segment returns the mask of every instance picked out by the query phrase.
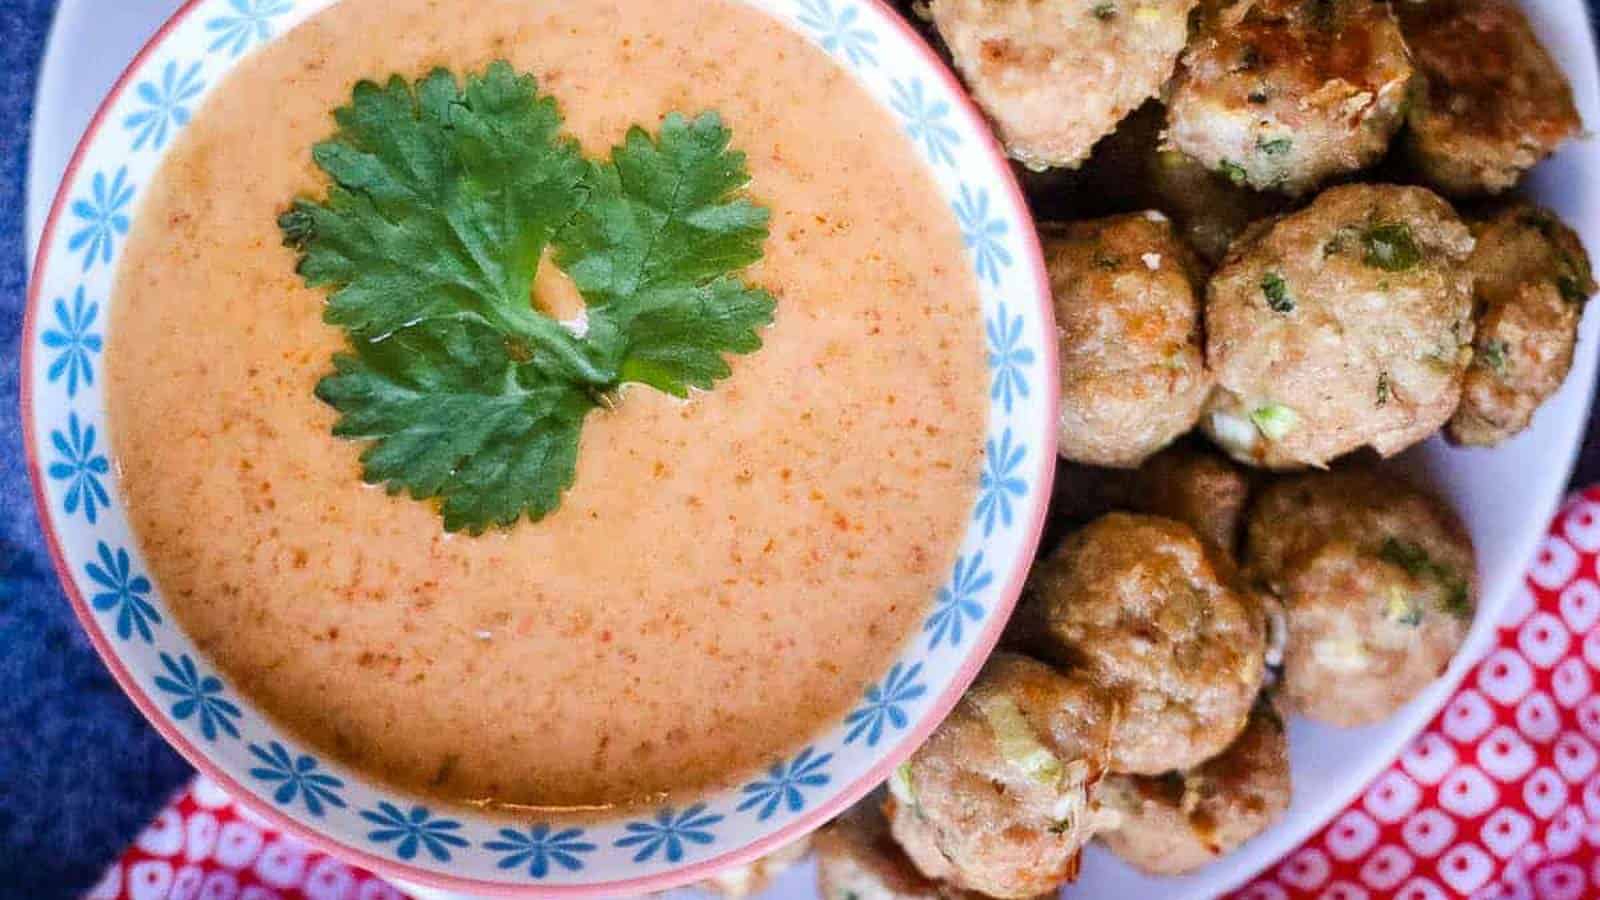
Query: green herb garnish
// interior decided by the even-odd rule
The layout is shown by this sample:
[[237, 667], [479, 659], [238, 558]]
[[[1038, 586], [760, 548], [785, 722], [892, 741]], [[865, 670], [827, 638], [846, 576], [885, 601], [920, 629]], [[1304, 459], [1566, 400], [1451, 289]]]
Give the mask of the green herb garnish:
[[1098, 20], [1105, 21], [1115, 17], [1117, 9], [1115, 3], [1111, 2], [1099, 2], [1092, 9], [1093, 16]]
[[1262, 435], [1273, 441], [1280, 441], [1290, 433], [1298, 424], [1298, 416], [1292, 408], [1279, 404], [1268, 404], [1257, 408], [1250, 413], [1250, 418]]
[[1366, 251], [1364, 260], [1367, 265], [1393, 272], [1404, 271], [1415, 267], [1421, 260], [1422, 254], [1413, 237], [1410, 227], [1404, 223], [1382, 223], [1367, 228], [1362, 236]]
[[1282, 275], [1277, 272], [1268, 272], [1261, 278], [1260, 287], [1269, 307], [1274, 311], [1280, 313], [1288, 313], [1294, 311], [1296, 305], [1288, 290], [1286, 282]]
[[[769, 293], [740, 281], [735, 274], [761, 257], [769, 214], [741, 195], [749, 178], [743, 154], [729, 150], [730, 134], [713, 112], [692, 120], [669, 114], [655, 136], [635, 126], [605, 162], [587, 161], [575, 141], [560, 134], [561, 117], [553, 99], [538, 93], [534, 79], [500, 61], [462, 83], [441, 69], [416, 82], [358, 83], [350, 104], [336, 111], [337, 133], [313, 149], [313, 159], [332, 179], [325, 201], [298, 199], [279, 221], [286, 243], [300, 253], [299, 272], [310, 286], [330, 289], [324, 319], [346, 331], [351, 352], [339, 354], [315, 393], [341, 413], [334, 434], [371, 442], [362, 455], [364, 480], [439, 502], [446, 529], [475, 532], [549, 514], [573, 482], [582, 423], [592, 409], [615, 402], [621, 385], [636, 381], [679, 396], [729, 375], [724, 353], [748, 353], [760, 347], [758, 330], [772, 321], [775, 304]], [[533, 278], [548, 247], [587, 303], [583, 324], [565, 325], [532, 305]]]
[[1478, 351], [1478, 357], [1486, 367], [1500, 375], [1504, 375], [1508, 372], [1509, 364], [1508, 353], [1510, 348], [1507, 341], [1498, 339], [1490, 339]]
[[1410, 627], [1415, 627], [1421, 624], [1424, 612], [1422, 606], [1412, 597], [1399, 588], [1394, 588], [1384, 606], [1384, 615], [1391, 620]]
[[1234, 185], [1239, 186], [1246, 184], [1248, 177], [1248, 172], [1241, 165], [1225, 159], [1220, 162], [1220, 170]]
[[1434, 581], [1444, 590], [1445, 596], [1441, 603], [1442, 610], [1459, 618], [1470, 618], [1472, 611], [1469, 585], [1466, 579], [1449, 567], [1434, 561], [1423, 547], [1414, 543], [1391, 537], [1386, 538], [1379, 552], [1379, 557], [1385, 561], [1401, 568], [1410, 576]]
[[1258, 138], [1257, 149], [1267, 155], [1280, 155], [1288, 152], [1292, 147], [1292, 138], [1284, 137], [1268, 140]]
[[1380, 372], [1376, 385], [1376, 406], [1381, 407], [1385, 406], [1389, 400], [1392, 392], [1389, 375], [1387, 372]]

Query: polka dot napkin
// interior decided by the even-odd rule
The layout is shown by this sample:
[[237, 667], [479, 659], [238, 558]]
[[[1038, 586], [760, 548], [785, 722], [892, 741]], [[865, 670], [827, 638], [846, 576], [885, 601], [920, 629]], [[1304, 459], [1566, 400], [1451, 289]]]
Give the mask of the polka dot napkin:
[[[1600, 896], [1600, 698], [1594, 686], [1600, 672], [1600, 495], [1599, 486], [1572, 500], [1560, 511], [1499, 631], [1497, 643], [1445, 708], [1396, 763], [1314, 838], [1234, 896], [1233, 900], [1440, 900], [1574, 900]], [[402, 894], [370, 873], [340, 862], [274, 830], [201, 776], [152, 823], [89, 895], [96, 900], [400, 900]]]

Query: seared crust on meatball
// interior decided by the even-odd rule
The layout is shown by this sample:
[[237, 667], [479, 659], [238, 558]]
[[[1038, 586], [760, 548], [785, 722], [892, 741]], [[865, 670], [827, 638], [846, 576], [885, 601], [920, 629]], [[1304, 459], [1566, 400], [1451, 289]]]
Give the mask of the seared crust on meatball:
[[1171, 73], [1188, 35], [1188, 20], [1197, 0], [930, 0], [930, 15], [973, 95], [994, 122], [1000, 138], [1010, 155], [1029, 168], [1075, 167], [1087, 157], [1096, 141], [1113, 130], [1119, 120], [1158, 92]]
[[1109, 775], [1097, 789], [1097, 797], [1107, 810], [1118, 815], [1118, 827], [1099, 836], [1110, 850], [1125, 861], [1153, 875], [1178, 875], [1198, 869], [1254, 838], [1280, 817], [1290, 802], [1291, 781], [1284, 721], [1265, 699], [1253, 713], [1245, 730], [1222, 754], [1190, 770], [1155, 776]]
[[1061, 394], [1059, 450], [1066, 459], [1099, 466], [1133, 467], [1194, 425], [1212, 382], [1204, 366], [1198, 291], [1203, 272], [1199, 261], [1174, 233], [1170, 221], [1158, 213], [1137, 213], [1055, 227], [1045, 233], [1046, 264], [1053, 292], [1059, 338]]
[[1458, 445], [1493, 446], [1526, 429], [1536, 409], [1561, 386], [1570, 368], [1584, 305], [1596, 289], [1588, 256], [1579, 237], [1549, 211], [1518, 203], [1477, 227], [1477, 245], [1469, 264], [1474, 277], [1477, 315], [1472, 366], [1467, 370], [1461, 405], [1447, 426], [1447, 436]]
[[1129, 507], [1138, 512], [1165, 517], [1185, 523], [1231, 558], [1236, 558], [1238, 538], [1250, 492], [1250, 482], [1245, 473], [1227, 459], [1208, 449], [1181, 443], [1167, 449], [1148, 460], [1134, 475], [1129, 491]]
[[818, 870], [819, 890], [822, 900], [983, 900], [983, 895], [926, 878], [920, 873], [894, 841], [882, 811], [885, 798], [881, 790], [874, 792], [816, 834], [814, 841]]
[[1522, 174], [1583, 129], [1567, 78], [1538, 41], [1521, 9], [1511, 0], [1408, 0], [1399, 4], [1403, 32], [1426, 83], [1409, 113], [1407, 149], [1414, 164], [1435, 187], [1450, 194], [1467, 195], [1503, 192], [1516, 184]]
[[885, 807], [894, 837], [924, 876], [997, 898], [1023, 898], [1053, 890], [1076, 873], [1078, 852], [1100, 826], [1088, 791], [1102, 776], [1111, 735], [1111, 710], [1090, 682], [1021, 656], [1003, 653], [993, 656], [972, 688], [930, 738], [891, 778], [892, 801]]
[[768, 888], [772, 881], [807, 855], [813, 845], [810, 836], [805, 836], [744, 865], [725, 869], [694, 886], [708, 893], [731, 900], [738, 900], [755, 896]]
[[1187, 48], [1169, 96], [1169, 139], [1173, 146], [1243, 184], [1297, 195], [1333, 176], [1361, 169], [1380, 159], [1401, 122], [1414, 67], [1388, 4], [1371, 0], [1238, 0], [1204, 6], [1200, 29]]
[[1225, 749], [1241, 731], [1264, 678], [1265, 623], [1263, 607], [1241, 587], [1234, 565], [1186, 524], [1152, 516], [1111, 513], [1073, 535], [1053, 556], [1034, 569], [1024, 615], [1039, 623], [1052, 659], [1093, 679], [1117, 706], [1110, 766], [1116, 773], [1155, 774], [1194, 766]]
[[1460, 520], [1439, 501], [1391, 475], [1364, 468], [1301, 475], [1275, 483], [1256, 502], [1248, 519], [1246, 553], [1250, 573], [1284, 601], [1288, 630], [1281, 695], [1290, 709], [1335, 726], [1354, 727], [1383, 720], [1444, 672], [1469, 630], [1475, 606], [1477, 575], [1472, 543]]
[[1384, 185], [1350, 185], [1327, 190], [1305, 209], [1274, 222], [1257, 225], [1237, 242], [1207, 288], [1207, 358], [1218, 382], [1201, 423], [1209, 435], [1236, 460], [1272, 468], [1319, 466], [1368, 444], [1387, 457], [1437, 432], [1457, 407], [1473, 334], [1471, 277], [1464, 266], [1475, 242], [1447, 202], [1425, 189]]

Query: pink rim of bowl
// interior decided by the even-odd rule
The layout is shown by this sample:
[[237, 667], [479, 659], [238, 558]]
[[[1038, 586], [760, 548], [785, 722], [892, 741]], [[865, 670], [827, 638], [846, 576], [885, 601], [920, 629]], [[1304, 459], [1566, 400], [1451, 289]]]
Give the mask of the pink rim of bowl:
[[[967, 650], [965, 662], [919, 723], [881, 756], [867, 773], [783, 828], [734, 850], [650, 876], [580, 885], [524, 885], [451, 876], [351, 847], [310, 827], [245, 788], [175, 726], [125, 667], [96, 621], [68, 567], [44, 490], [33, 411], [35, 338], [42, 291], [40, 273], [45, 271], [69, 192], [84, 157], [112, 107], [153, 52], [204, 0], [187, 0], [142, 47], [101, 102], [72, 155], [45, 222], [28, 289], [22, 336], [20, 401], [27, 463], [36, 505], [59, 580], [90, 640], [121, 688], [150, 723], [184, 758], [257, 816], [315, 848], [390, 878], [442, 890], [493, 896], [534, 896], [600, 897], [660, 891], [688, 884], [763, 856], [811, 832], [863, 797], [919, 746], [959, 700], [993, 650], [1019, 596], [1027, 575], [1027, 565], [1016, 565], [997, 597], [982, 632]], [[1022, 222], [1021, 249], [1037, 290], [1038, 315], [1052, 334], [1054, 317], [1040, 244], [1021, 188], [989, 126], [949, 68], [908, 23], [883, 0], [857, 0], [869, 6], [923, 56], [927, 71], [942, 81], [959, 100], [958, 112], [1001, 174], [1016, 221]], [[1034, 489], [1041, 498], [1030, 521], [1023, 523], [1025, 556], [1037, 548], [1046, 517], [1056, 458], [1055, 434], [1049, 431], [1035, 453], [1039, 463]], [[1046, 340], [1038, 347], [1047, 409], [1059, 406], [1055, 344]]]

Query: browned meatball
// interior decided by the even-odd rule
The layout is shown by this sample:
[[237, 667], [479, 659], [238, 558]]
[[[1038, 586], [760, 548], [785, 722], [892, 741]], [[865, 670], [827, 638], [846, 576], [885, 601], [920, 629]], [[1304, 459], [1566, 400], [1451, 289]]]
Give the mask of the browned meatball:
[[1501, 192], [1515, 185], [1523, 173], [1583, 129], [1567, 78], [1541, 45], [1514, 0], [1407, 0], [1399, 4], [1403, 32], [1427, 84], [1410, 111], [1407, 147], [1413, 161], [1432, 185], [1451, 194], [1468, 195]]
[[1261, 605], [1241, 587], [1233, 564], [1185, 524], [1152, 516], [1111, 513], [1076, 533], [1033, 573], [1023, 616], [1039, 623], [1052, 659], [1095, 680], [1118, 707], [1109, 767], [1111, 771], [1146, 774], [1189, 768], [1222, 751], [1240, 732], [1264, 678], [1265, 622]]
[[1108, 811], [1118, 814], [1118, 827], [1099, 835], [1111, 851], [1124, 860], [1153, 875], [1178, 875], [1200, 868], [1257, 836], [1283, 814], [1291, 798], [1291, 782], [1284, 722], [1266, 700], [1259, 702], [1245, 730], [1222, 754], [1190, 770], [1155, 776], [1109, 775], [1097, 789], [1096, 796]]
[[813, 842], [809, 836], [801, 838], [746, 864], [725, 869], [695, 885], [705, 892], [731, 900], [738, 900], [755, 896], [768, 888], [773, 880], [806, 856]]
[[1187, 37], [1189, 15], [1197, 0], [930, 0], [930, 15], [973, 95], [994, 122], [1002, 143], [1013, 157], [1030, 169], [1078, 165], [1088, 156], [1093, 145], [1131, 111], [1158, 92], [1169, 77]]
[[930, 738], [890, 779], [893, 801], [887, 805], [893, 835], [924, 876], [998, 898], [1024, 898], [1052, 890], [1076, 873], [1078, 851], [1101, 825], [1087, 794], [1102, 775], [1110, 737], [1111, 709], [1091, 683], [1022, 656], [1001, 653], [992, 658], [972, 688]]
[[1198, 291], [1202, 274], [1200, 262], [1174, 233], [1170, 221], [1158, 213], [1140, 213], [1066, 225], [1045, 232], [1046, 263], [1052, 287], [1059, 338], [1061, 394], [1059, 450], [1069, 460], [1100, 466], [1134, 467], [1195, 424], [1211, 383], [1203, 358]]
[[1206, 4], [1198, 33], [1191, 39], [1169, 94], [1169, 139], [1173, 146], [1241, 184], [1299, 194], [1336, 175], [1361, 169], [1379, 160], [1400, 125], [1413, 67], [1389, 5], [1371, 0], [1238, 0]]
[[1211, 170], [1180, 151], [1163, 146], [1166, 112], [1164, 104], [1153, 99], [1122, 121], [1114, 132], [1099, 142], [1081, 169], [1022, 173], [1023, 182], [1039, 217], [1048, 220], [1072, 220], [1138, 209], [1157, 209], [1172, 219], [1175, 232], [1210, 266], [1222, 260], [1232, 240], [1254, 221], [1282, 211], [1290, 201], [1276, 192], [1260, 192], [1233, 183], [1227, 176]]
[[1209, 435], [1235, 459], [1274, 469], [1321, 465], [1368, 444], [1387, 457], [1437, 432], [1457, 407], [1473, 336], [1471, 278], [1464, 265], [1473, 247], [1472, 235], [1447, 203], [1426, 189], [1385, 185], [1351, 185], [1327, 190], [1304, 210], [1255, 227], [1237, 242], [1207, 288], [1207, 358], [1218, 382], [1201, 423]]
[[819, 891], [823, 900], [983, 900], [983, 895], [926, 878], [914, 866], [895, 842], [881, 808], [884, 801], [881, 791], [876, 791], [816, 834], [814, 841], [818, 868]]
[[1475, 606], [1476, 568], [1471, 540], [1457, 517], [1440, 502], [1390, 474], [1361, 468], [1303, 475], [1278, 482], [1265, 491], [1252, 508], [1247, 525], [1246, 556], [1251, 573], [1283, 600], [1288, 624], [1281, 695], [1290, 709], [1335, 726], [1354, 727], [1383, 720], [1444, 672], [1469, 630]]
[[1473, 362], [1466, 375], [1461, 405], [1448, 424], [1447, 435], [1457, 444], [1492, 447], [1526, 429], [1536, 409], [1561, 386], [1571, 366], [1584, 304], [1596, 288], [1587, 254], [1579, 237], [1549, 211], [1518, 203], [1481, 224], [1477, 230], [1477, 246], [1468, 265], [1474, 277], [1477, 314]]
[[1205, 448], [1180, 443], [1150, 458], [1134, 475], [1128, 494], [1128, 506], [1135, 511], [1174, 519], [1190, 526], [1202, 537], [1232, 557], [1236, 556], [1238, 538], [1250, 492], [1250, 482], [1245, 473], [1227, 459]]

